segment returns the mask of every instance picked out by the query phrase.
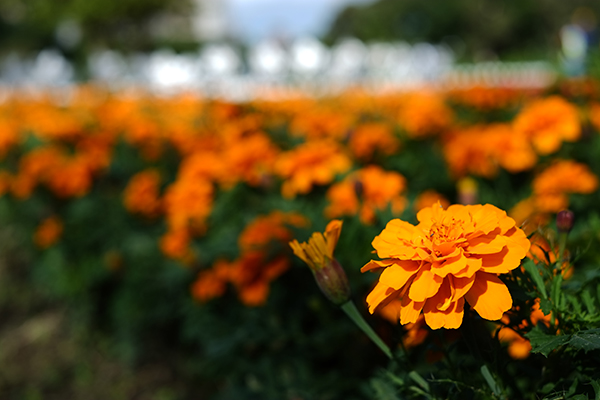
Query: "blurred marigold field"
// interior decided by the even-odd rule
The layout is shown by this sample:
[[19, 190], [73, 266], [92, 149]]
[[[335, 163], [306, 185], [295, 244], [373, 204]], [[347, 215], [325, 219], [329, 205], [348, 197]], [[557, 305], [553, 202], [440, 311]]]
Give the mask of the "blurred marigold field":
[[[299, 92], [285, 97], [234, 102], [183, 92], [166, 94], [83, 85], [37, 92], [4, 88], [0, 94], [0, 282], [0, 371], [0, 397], [8, 399], [449, 399], [599, 399], [600, 391], [600, 101], [599, 83], [590, 78], [563, 78], [551, 87], [533, 90], [501, 87], [435, 88], [380, 92], [358, 89], [321, 97]], [[322, 293], [313, 278], [336, 261], [346, 274], [357, 310], [391, 351], [391, 360]], [[555, 218], [566, 209], [573, 211], [565, 222]]]

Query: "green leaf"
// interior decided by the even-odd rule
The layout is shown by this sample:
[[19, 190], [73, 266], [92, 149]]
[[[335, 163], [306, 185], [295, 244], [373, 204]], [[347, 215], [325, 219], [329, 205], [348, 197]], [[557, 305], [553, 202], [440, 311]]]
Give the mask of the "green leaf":
[[536, 264], [531, 259], [527, 259], [523, 264], [524, 268], [531, 277], [536, 285], [537, 288], [542, 295], [543, 299], [547, 299], [548, 297], [543, 279], [541, 275], [540, 276], [540, 271]]
[[375, 392], [376, 399], [381, 400], [399, 400], [395, 390], [389, 383], [381, 379], [374, 379], [370, 382], [372, 387]]
[[594, 390], [594, 400], [600, 400], [600, 381], [596, 380], [591, 380], [590, 383], [592, 386]]
[[480, 370], [482, 374], [488, 385], [494, 394], [494, 395], [499, 397], [502, 393], [500, 386], [497, 383], [491, 374], [489, 370], [486, 365], [483, 365]]
[[547, 315], [551, 313], [553, 308], [553, 305], [551, 301], [547, 299], [541, 299], [540, 302], [540, 308], [544, 315]]
[[576, 332], [578, 333], [573, 334], [568, 344], [573, 347], [583, 350], [586, 352], [592, 350], [600, 349], [600, 329], [593, 329]]
[[411, 371], [408, 376], [413, 380], [427, 392], [429, 392], [430, 388], [428, 382], [423, 378], [415, 371]]
[[583, 290], [581, 294], [581, 298], [587, 309], [590, 314], [596, 314], [596, 308], [592, 297], [589, 291], [587, 290]]
[[557, 336], [549, 335], [542, 331], [538, 325], [525, 335], [530, 341], [532, 348], [532, 353], [540, 353], [547, 357], [553, 350], [568, 342], [570, 337], [565, 335]]

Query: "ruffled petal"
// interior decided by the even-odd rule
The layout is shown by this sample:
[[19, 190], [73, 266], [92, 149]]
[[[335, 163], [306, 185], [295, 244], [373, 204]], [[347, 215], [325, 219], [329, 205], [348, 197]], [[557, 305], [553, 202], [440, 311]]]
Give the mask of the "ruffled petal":
[[387, 304], [395, 298], [399, 291], [381, 283], [377, 283], [373, 289], [368, 295], [366, 299], [369, 309], [369, 313], [373, 314], [377, 307], [383, 306]]
[[506, 286], [496, 275], [480, 271], [476, 273], [476, 278], [474, 284], [465, 296], [466, 299], [474, 310], [478, 312], [481, 317], [492, 321], [501, 319], [504, 312], [509, 310], [512, 306], [512, 298]]
[[421, 302], [435, 295], [438, 291], [443, 281], [443, 278], [426, 269], [421, 269], [416, 275], [415, 279], [412, 282], [409, 289], [408, 296], [414, 301]]
[[412, 261], [396, 260], [394, 264], [389, 265], [380, 275], [379, 282], [396, 290], [400, 290], [409, 280], [412, 277], [416, 274], [420, 267], [420, 263]]
[[464, 314], [464, 298], [460, 298], [443, 311], [438, 309], [434, 305], [430, 305], [429, 299], [425, 304], [423, 311], [426, 324], [432, 329], [438, 329], [442, 328], [451, 329], [456, 329], [461, 326]]
[[425, 303], [426, 302], [416, 302], [411, 300], [408, 296], [404, 296], [402, 299], [400, 315], [400, 321], [402, 325], [410, 323], [415, 323], [417, 320]]

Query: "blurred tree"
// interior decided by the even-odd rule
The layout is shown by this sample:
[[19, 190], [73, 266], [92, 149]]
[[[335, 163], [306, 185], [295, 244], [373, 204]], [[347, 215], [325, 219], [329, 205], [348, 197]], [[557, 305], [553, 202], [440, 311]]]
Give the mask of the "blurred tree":
[[587, 29], [590, 33], [596, 29], [596, 15], [600, 15], [600, 2], [589, 0], [575, 0], [567, 2], [559, 0], [530, 0], [504, 1], [484, 0], [476, 2], [465, 0], [434, 0], [430, 1], [410, 0], [380, 0], [367, 6], [359, 7], [354, 6], [346, 8], [338, 15], [325, 39], [330, 43], [344, 37], [351, 36], [366, 41], [379, 41], [402, 40], [410, 42], [424, 41], [435, 42], [461, 43], [469, 56], [479, 57], [492, 54], [502, 56], [518, 53], [546, 51], [559, 45], [558, 32], [563, 25], [570, 23], [578, 15], [587, 15]]
[[[74, 45], [100, 45], [113, 48], [132, 50], [145, 50], [153, 45], [153, 25], [166, 15], [189, 15], [192, 5], [192, 0], [105, 0], [101, 1], [73, 0], [50, 1], [46, 0], [1, 0], [0, 5], [0, 45], [5, 49], [25, 49], [34, 50], [49, 46], [67, 47]], [[182, 30], [189, 29], [183, 26]]]

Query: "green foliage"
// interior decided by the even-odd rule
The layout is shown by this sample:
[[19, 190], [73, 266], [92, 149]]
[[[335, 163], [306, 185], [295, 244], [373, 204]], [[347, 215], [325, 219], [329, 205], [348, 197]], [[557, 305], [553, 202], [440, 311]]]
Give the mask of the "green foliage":
[[586, 0], [567, 2], [556, 0], [536, 1], [532, 0], [498, 2], [490, 0], [474, 3], [467, 0], [431, 1], [407, 0], [403, 1], [387, 0], [380, 0], [365, 6], [350, 6], [339, 14], [326, 37], [329, 43], [349, 35], [368, 42], [402, 40], [412, 43], [426, 41], [436, 43], [445, 42], [469, 58], [492, 53], [509, 58], [516, 55], [547, 58], [558, 48], [557, 35], [561, 27], [570, 22], [575, 10], [584, 6], [579, 13], [598, 17], [600, 12], [597, 2]]

